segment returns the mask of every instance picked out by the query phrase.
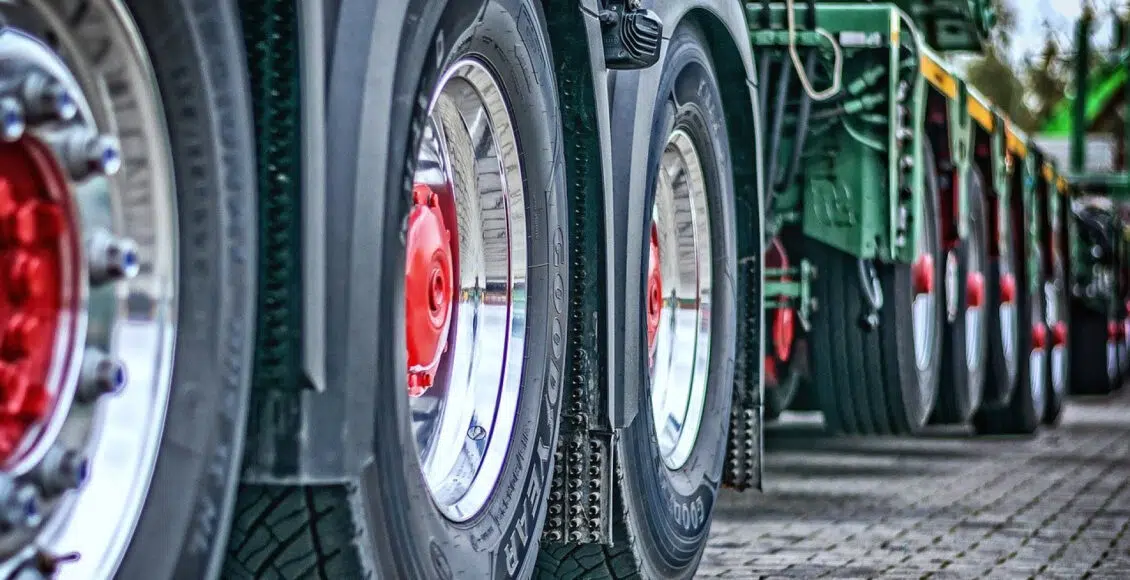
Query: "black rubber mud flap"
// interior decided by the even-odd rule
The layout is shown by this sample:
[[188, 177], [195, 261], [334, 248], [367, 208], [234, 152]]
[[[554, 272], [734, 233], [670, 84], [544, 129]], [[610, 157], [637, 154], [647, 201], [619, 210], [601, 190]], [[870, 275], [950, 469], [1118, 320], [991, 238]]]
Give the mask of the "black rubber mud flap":
[[[641, 391], [640, 411], [619, 442], [620, 469], [613, 489], [613, 545], [582, 542], [544, 544], [537, 566], [538, 578], [692, 578], [706, 542], [726, 451], [727, 422], [719, 419], [730, 415], [736, 342], [736, 279], [735, 208], [730, 149], [718, 82], [704, 35], [696, 26], [680, 25], [671, 38], [661, 80], [650, 152], [650, 184], [657, 183], [660, 160], [670, 137], [678, 130], [689, 137], [701, 162], [710, 227], [711, 265], [712, 269], [709, 360], [694, 363], [707, 365], [705, 399], [700, 430], [684, 463], [670, 468], [661, 457], [649, 388]], [[650, 216], [657, 186], [649, 185], [646, 215]], [[647, 273], [649, 252], [644, 251], [641, 272]], [[639, 308], [644, 311], [645, 291], [639, 288]], [[633, 369], [642, 374], [647, 385], [648, 368]]]
[[[401, 33], [399, 53], [357, 56], [362, 117], [355, 120], [360, 151], [374, 151], [373, 140], [387, 140], [387, 156], [358, 159], [348, 205], [331, 208], [330, 264], [340, 264], [348, 274], [334, 281], [349, 287], [348, 304], [330, 305], [328, 334], [350, 338], [342, 352], [328, 352], [328, 391], [341, 390], [351, 406], [361, 406], [372, 421], [371, 454], [346, 481], [304, 485], [245, 484], [241, 489], [223, 577], [232, 579], [493, 578], [528, 578], [536, 559], [552, 469], [564, 375], [569, 273], [566, 227], [568, 207], [558, 92], [541, 3], [531, 0], [408, 2], [402, 21], [374, 30], [374, 21], [391, 3], [347, 2], [339, 18], [360, 44], [372, 35]], [[500, 420], [513, 418], [513, 428], [498, 466], [500, 476], [487, 495], [458, 522], [441, 512], [422, 474], [408, 393], [405, 327], [405, 227], [410, 212], [417, 155], [429, 118], [429, 104], [454, 63], [472, 59], [446, 97], [444, 128], [464, 125], [455, 155], [464, 155], [449, 179], [479, 193], [486, 209], [525, 213], [524, 342], [506, 348], [524, 348], [515, 411]], [[366, 116], [391, 88], [389, 126], [365, 126]], [[497, 148], [517, 148], [517, 163], [505, 167], [485, 156]], [[506, 205], [499, 183], [524, 190], [525, 205]], [[508, 264], [510, 247], [482, 259], [489, 265]], [[471, 428], [463, 445], [474, 449], [479, 436]], [[459, 109], [459, 105], [484, 101], [486, 109]], [[482, 231], [459, 228], [460, 234], [486, 236]], [[489, 119], [497, 144], [484, 129]], [[432, 389], [443, 388], [442, 373]], [[466, 135], [479, 136], [473, 145]]]
[[[867, 307], [860, 289], [860, 267], [858, 259], [839, 250], [814, 242], [808, 255], [820, 273], [820, 280], [814, 284], [814, 292], [822, 309], [814, 316], [813, 331], [809, 334], [810, 359], [813, 371], [812, 386], [829, 431], [850, 434], [913, 434], [925, 426], [936, 401], [939, 378], [943, 306], [937, 299], [932, 311], [934, 332], [922, 368], [918, 368], [913, 335], [913, 312], [915, 293], [912, 284], [912, 264], [881, 264], [875, 268], [884, 296], [879, 327], [869, 332], [860, 327], [860, 321]], [[938, 210], [938, 183], [932, 172], [928, 171], [921, 215], [932, 253], [935, 281], [943, 279], [943, 255], [941, 251]], [[926, 167], [933, 167], [933, 151], [925, 144]]]
[[[179, 217], [179, 298], [171, 393], [156, 466], [141, 516], [117, 574], [118, 578], [208, 578], [220, 573], [238, 479], [250, 384], [255, 319], [257, 207], [251, 109], [242, 38], [232, 3], [202, 3], [183, 0], [126, 0], [151, 64], [169, 132]], [[99, 36], [110, 3], [80, 3], [71, 14], [61, 15], [74, 25], [92, 33], [89, 51], [98, 51], [108, 64], [129, 57]], [[147, 176], [139, 165], [151, 152], [132, 151], [124, 147], [124, 175]], [[112, 77], [117, 67], [99, 67], [108, 77], [92, 80], [114, 88], [129, 87], [129, 82]], [[139, 96], [121, 92], [114, 105], [136, 107]]]
[[[979, 324], [969, 325], [966, 312], [970, 307], [970, 293], [967, 287], [970, 264], [973, 260], [979, 265], [982, 276], [988, 275], [988, 232], [984, 207], [984, 180], [978, 169], [974, 168], [968, 172], [969, 234], [955, 250], [958, 264], [954, 289], [945, 283], [939, 285], [943, 304], [951, 299], [949, 292], [953, 291], [957, 294], [952, 299], [956, 302], [955, 317], [947, 322], [943, 338], [941, 378], [933, 421], [942, 424], [960, 424], [968, 422], [981, 403], [986, 373], [988, 335], [986, 321], [990, 312], [985, 303], [984, 278], [981, 283], [981, 307]], [[972, 345], [980, 352], [970, 353], [970, 335], [973, 331], [979, 333]], [[971, 353], [980, 364], [970, 365]]]

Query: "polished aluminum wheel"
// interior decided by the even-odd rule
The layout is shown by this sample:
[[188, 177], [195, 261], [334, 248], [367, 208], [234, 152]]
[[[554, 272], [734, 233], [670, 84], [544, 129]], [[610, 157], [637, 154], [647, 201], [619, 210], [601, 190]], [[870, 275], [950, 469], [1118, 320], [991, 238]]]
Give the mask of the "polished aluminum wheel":
[[660, 455], [668, 469], [678, 469], [684, 465], [693, 450], [703, 418], [710, 358], [712, 268], [711, 230], [705, 178], [698, 153], [690, 134], [676, 129], [669, 137], [660, 162], [652, 218], [647, 299], [650, 396]]
[[5, 323], [1, 389], [7, 416], [0, 420], [0, 452], [4, 459], [0, 485], [0, 505], [19, 499], [22, 510], [3, 509], [9, 520], [0, 541], [5, 568], [30, 570], [62, 552], [80, 555], [59, 569], [59, 577], [86, 579], [111, 576], [124, 554], [147, 493], [163, 428], [170, 386], [177, 299], [177, 222], [168, 133], [147, 54], [125, 7], [115, 0], [90, 4], [81, 30], [69, 23], [56, 2], [29, 0], [0, 4], [0, 13], [8, 25], [0, 34], [0, 95], [4, 140], [0, 147], [0, 220], [20, 224], [19, 235], [0, 244], [8, 295], [0, 300], [0, 322]]
[[1044, 283], [1045, 311], [1050, 341], [1047, 349], [1050, 357], [1051, 375], [1047, 378], [1051, 383], [1052, 391], [1059, 397], [1065, 396], [1067, 389], [1066, 362], [1066, 350], [1067, 330], [1065, 321], [1066, 305], [1061, 298], [1065, 295], [1063, 276], [1057, 276], [1055, 280]]
[[[967, 369], [971, 375], [978, 374], [984, 363], [986, 356], [984, 337], [986, 326], [984, 322], [985, 314], [985, 279], [984, 272], [985, 264], [981, 263], [980, 253], [972, 249], [968, 254], [968, 270], [966, 282], [966, 309], [965, 313], [966, 337], [966, 363]], [[973, 248], [981, 242], [979, 240], [973, 243]]]
[[[934, 229], [923, 223], [918, 223], [917, 244], [918, 255], [912, 265], [912, 287], [913, 294], [912, 313], [915, 360], [917, 370], [922, 373], [932, 366], [938, 338], [937, 317], [937, 301], [935, 283], [935, 256], [940, 244]], [[927, 385], [919, 385], [923, 390], [927, 389]]]
[[418, 156], [412, 207], [408, 220], [405, 295], [409, 401], [413, 428], [425, 480], [438, 508], [451, 520], [466, 521], [481, 510], [498, 483], [513, 432], [520, 391], [525, 352], [527, 264], [525, 190], [513, 120], [499, 82], [479, 60], [465, 58], [447, 69], [431, 102], [429, 117]]

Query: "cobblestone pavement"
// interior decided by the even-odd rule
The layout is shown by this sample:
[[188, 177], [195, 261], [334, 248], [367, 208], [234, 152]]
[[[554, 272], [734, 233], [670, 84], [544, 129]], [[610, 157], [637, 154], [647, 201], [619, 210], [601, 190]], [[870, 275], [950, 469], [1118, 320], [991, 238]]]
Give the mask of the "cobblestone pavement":
[[698, 577], [751, 578], [1092, 578], [1130, 580], [1130, 397], [1126, 390], [1112, 399], [1072, 402], [1059, 428], [1043, 430], [1036, 438], [971, 438], [961, 430], [940, 430], [919, 438], [848, 439], [824, 437], [820, 432], [819, 420], [794, 420], [772, 428], [766, 446], [766, 492], [723, 493]]

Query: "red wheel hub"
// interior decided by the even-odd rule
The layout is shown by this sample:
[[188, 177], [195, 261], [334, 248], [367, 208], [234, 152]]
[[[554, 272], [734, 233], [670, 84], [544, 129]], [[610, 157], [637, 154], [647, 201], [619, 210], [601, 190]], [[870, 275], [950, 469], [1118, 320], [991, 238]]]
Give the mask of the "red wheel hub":
[[1015, 276], [1011, 273], [1001, 274], [999, 281], [1001, 301], [1002, 304], [1011, 304], [1015, 301], [1017, 289]]
[[971, 308], [982, 307], [985, 298], [985, 286], [984, 275], [979, 272], [972, 272], [968, 274], [966, 287], [967, 295], [967, 306]]
[[[783, 296], [778, 299], [777, 307], [774, 311], [770, 332], [773, 349], [773, 356], [767, 356], [765, 362], [767, 377], [767, 385], [772, 386], [776, 385], [777, 364], [789, 361], [792, 355], [792, 350], [796, 335], [796, 311], [791, 306], [788, 298]], [[779, 239], [774, 238], [770, 243], [765, 255], [765, 266], [770, 269], [787, 270], [790, 266], [788, 256]], [[781, 280], [785, 282], [790, 281], [790, 276], [784, 275]]]
[[29, 137], [12, 144], [0, 144], [0, 289], [0, 405], [0, 461], [8, 459], [32, 428], [46, 420], [54, 408], [54, 390], [48, 381], [52, 374], [56, 343], [66, 330], [59, 327], [65, 321], [74, 322], [78, 290], [64, 290], [64, 281], [79, 270], [73, 262], [80, 255], [78, 237], [70, 219], [70, 194], [61, 172], [44, 147]]
[[1048, 334], [1046, 325], [1042, 323], [1036, 323], [1032, 329], [1032, 346], [1033, 350], [1044, 350], [1047, 345], [1047, 334]]
[[935, 285], [935, 269], [933, 257], [927, 254], [923, 254], [917, 258], [912, 267], [912, 283], [916, 294], [929, 294], [933, 293]]
[[1052, 328], [1052, 346], [1057, 347], [1064, 346], [1067, 341], [1067, 324], [1063, 321], [1057, 321]]
[[655, 355], [656, 339], [663, 306], [662, 272], [660, 265], [660, 256], [657, 226], [653, 223], [651, 227], [649, 249], [649, 265], [647, 283], [647, 307], [646, 318], [649, 359]]
[[450, 230], [446, 227], [440, 205], [442, 198], [427, 185], [417, 184], [413, 190], [413, 206], [408, 220], [405, 301], [406, 332], [409, 396], [421, 396], [433, 384], [442, 355], [446, 349], [455, 296], [455, 284]]

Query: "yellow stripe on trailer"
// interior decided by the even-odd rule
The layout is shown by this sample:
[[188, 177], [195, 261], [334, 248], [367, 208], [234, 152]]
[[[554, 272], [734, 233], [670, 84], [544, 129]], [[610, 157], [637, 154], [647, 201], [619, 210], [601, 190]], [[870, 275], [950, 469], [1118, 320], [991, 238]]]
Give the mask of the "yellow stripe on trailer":
[[943, 68], [941, 64], [933, 59], [928, 53], [923, 52], [920, 58], [920, 72], [924, 78], [950, 99], [956, 98], [958, 89], [957, 81], [955, 77]]
[[967, 107], [969, 116], [983, 128], [988, 131], [994, 130], [994, 116], [989, 108], [970, 93], [967, 100]]
[[1055, 181], [1055, 172], [1053, 166], [1049, 163], [1045, 163], [1042, 168], [1042, 175], [1044, 180], [1051, 184]]
[[1056, 184], [1059, 194], [1066, 194], [1068, 187], [1067, 180], [1061, 176], [1057, 178]]
[[1015, 132], [1012, 128], [1011, 125], [1006, 123], [1005, 132], [1006, 142], [1006, 146], [1009, 151], [1021, 157], [1027, 156], [1027, 145]]

